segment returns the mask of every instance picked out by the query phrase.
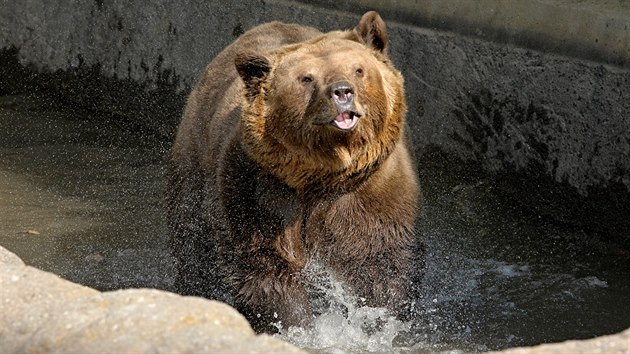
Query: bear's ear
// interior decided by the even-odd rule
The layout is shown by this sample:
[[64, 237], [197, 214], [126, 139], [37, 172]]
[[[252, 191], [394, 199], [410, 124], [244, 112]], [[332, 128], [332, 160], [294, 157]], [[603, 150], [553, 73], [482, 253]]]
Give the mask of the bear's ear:
[[364, 14], [355, 30], [359, 36], [368, 47], [383, 53], [386, 54], [388, 41], [388, 35], [386, 25], [378, 13], [374, 11], [369, 11]]
[[271, 69], [271, 65], [269, 59], [260, 54], [251, 52], [241, 52], [235, 56], [235, 64], [237, 71], [245, 84], [247, 97], [250, 99], [256, 97], [260, 90], [260, 85]]

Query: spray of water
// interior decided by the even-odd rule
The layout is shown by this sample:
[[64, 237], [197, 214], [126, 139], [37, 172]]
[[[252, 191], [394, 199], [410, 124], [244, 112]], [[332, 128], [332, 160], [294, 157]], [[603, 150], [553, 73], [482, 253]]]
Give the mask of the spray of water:
[[307, 328], [295, 327], [283, 328], [280, 322], [275, 325], [279, 328], [279, 337], [311, 352], [329, 353], [397, 352], [396, 339], [410, 329], [411, 324], [397, 319], [385, 308], [366, 306], [366, 299], [360, 298], [350, 294], [338, 280], [333, 275], [318, 264], [311, 264], [307, 269], [307, 287], [312, 298], [315, 316], [311, 324]]

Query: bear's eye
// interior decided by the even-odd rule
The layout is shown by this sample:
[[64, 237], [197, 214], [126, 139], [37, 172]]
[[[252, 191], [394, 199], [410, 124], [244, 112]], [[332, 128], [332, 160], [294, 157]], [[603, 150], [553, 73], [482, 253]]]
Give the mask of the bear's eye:
[[355, 75], [358, 77], [362, 77], [364, 76], [364, 72], [363, 68], [357, 68], [355, 72]]
[[301, 76], [300, 81], [304, 84], [311, 84], [309, 83], [313, 82], [313, 77], [310, 75], [303, 75], [305, 76]]

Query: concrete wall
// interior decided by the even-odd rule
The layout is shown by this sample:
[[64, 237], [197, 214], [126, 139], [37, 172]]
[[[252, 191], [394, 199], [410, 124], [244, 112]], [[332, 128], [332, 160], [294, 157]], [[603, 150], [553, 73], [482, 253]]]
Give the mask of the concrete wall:
[[[0, 92], [12, 92], [34, 86], [51, 88], [65, 99], [85, 107], [113, 112], [140, 122], [169, 136], [175, 127], [187, 92], [208, 61], [243, 31], [259, 23], [276, 20], [306, 24], [325, 30], [354, 27], [364, 7], [380, 7], [390, 28], [391, 56], [406, 78], [410, 123], [421, 161], [456, 169], [463, 175], [490, 174], [514, 200], [537, 213], [574, 223], [625, 241], [630, 238], [630, 73], [624, 67], [628, 62], [628, 10], [622, 2], [583, 2], [574, 6], [565, 1], [435, 1], [397, 1], [385, 6], [373, 1], [317, 2], [320, 7], [288, 1], [244, 1], [234, 2], [191, 0], [174, 2], [158, 0], [131, 3], [124, 1], [64, 1], [50, 2], [36, 1], [4, 2], [0, 10], [0, 48], [7, 48], [0, 55]], [[413, 25], [417, 23], [454, 32], [439, 32]], [[347, 13], [320, 6], [332, 7], [353, 10]]]
[[626, 67], [630, 67], [630, 3], [623, 0], [486, 0], [467, 1], [457, 0], [398, 0], [392, 1], [368, 0], [304, 0], [300, 2], [354, 12], [361, 12], [372, 8], [399, 22], [419, 27], [430, 28], [476, 37], [487, 40], [516, 45]]

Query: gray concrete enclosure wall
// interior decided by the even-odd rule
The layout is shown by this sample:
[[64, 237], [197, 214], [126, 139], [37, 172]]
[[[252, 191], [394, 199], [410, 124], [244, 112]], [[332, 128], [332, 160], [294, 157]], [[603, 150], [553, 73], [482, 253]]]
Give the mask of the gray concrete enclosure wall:
[[[607, 233], [630, 239], [630, 73], [624, 67], [628, 57], [628, 9], [612, 1], [596, 6], [572, 6], [562, 1], [493, 1], [474, 2], [450, 0], [439, 6], [437, 1], [398, 1], [386, 6], [372, 1], [340, 2], [335, 7], [358, 12], [331, 10], [332, 2], [320, 1], [315, 5], [286, 1], [138, 1], [34, 1], [4, 2], [0, 8], [0, 48], [4, 48], [1, 60], [14, 63], [24, 75], [18, 77], [10, 64], [0, 70], [0, 91], [11, 92], [30, 80], [45, 77], [48, 83], [74, 103], [131, 117], [169, 134], [174, 130], [185, 96], [200, 72], [217, 53], [248, 28], [272, 20], [300, 23], [327, 30], [354, 27], [364, 7], [380, 7], [389, 26], [392, 58], [406, 78], [409, 119], [419, 157], [447, 166], [464, 164], [508, 182], [505, 188], [526, 204], [538, 203], [537, 211], [565, 218], [563, 208], [572, 203], [580, 208], [569, 212], [571, 219], [590, 224]], [[423, 17], [428, 25], [456, 32], [440, 32], [413, 25]], [[591, 18], [589, 27], [579, 21]]]
[[626, 67], [630, 66], [630, 3], [623, 0], [490, 0], [465, 1], [459, 0], [402, 0], [392, 1], [370, 0], [302, 0], [303, 3], [316, 3], [322, 6], [355, 12], [373, 9], [399, 22], [421, 27], [437, 29], [499, 42], [518, 45], [547, 52], [552, 52]]

